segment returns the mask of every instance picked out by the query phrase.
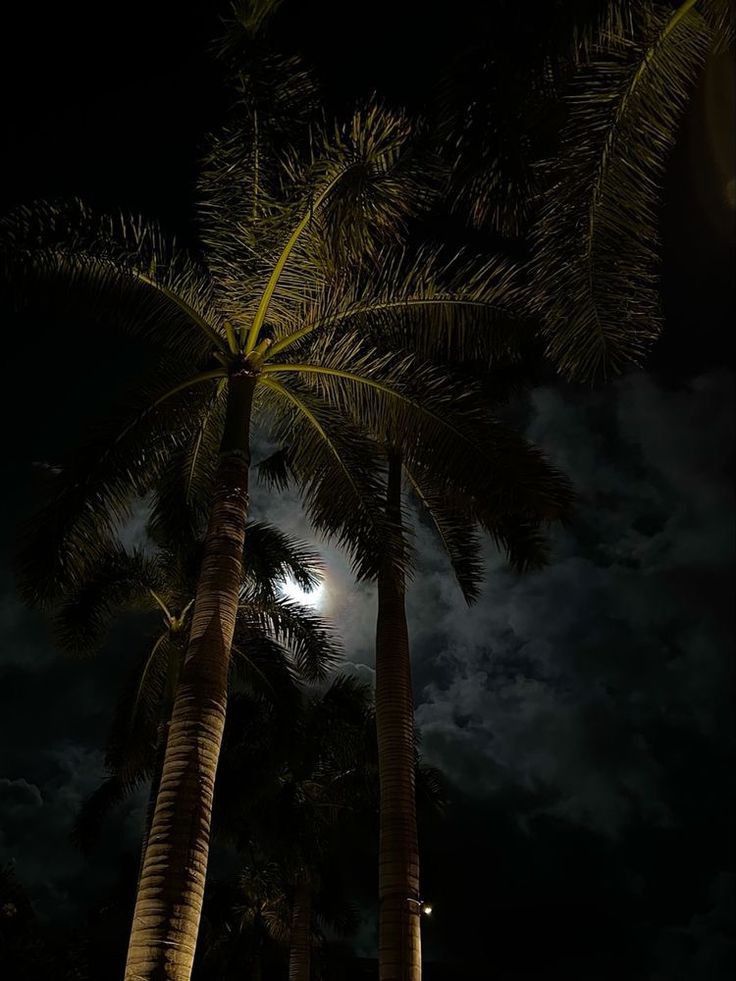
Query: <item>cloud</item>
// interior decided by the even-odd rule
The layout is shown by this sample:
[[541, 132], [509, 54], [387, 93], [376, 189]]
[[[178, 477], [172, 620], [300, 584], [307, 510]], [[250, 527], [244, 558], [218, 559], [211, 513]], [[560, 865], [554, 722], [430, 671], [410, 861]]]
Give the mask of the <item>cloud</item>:
[[48, 630], [41, 617], [25, 608], [15, 594], [10, 577], [3, 576], [0, 583], [0, 669], [11, 667], [20, 667], [24, 669], [37, 670], [47, 665], [55, 656], [48, 638]]
[[98, 749], [76, 744], [64, 744], [45, 751], [34, 763], [40, 774], [37, 785], [23, 778], [14, 779], [0, 778], [0, 813], [3, 817], [0, 835], [0, 865], [8, 863], [16, 867], [24, 885], [29, 891], [39, 912], [59, 920], [76, 918], [103, 884], [114, 881], [121, 856], [128, 854], [128, 861], [134, 861], [141, 830], [143, 803], [142, 795], [138, 794], [126, 803], [111, 822], [110, 834], [102, 834], [103, 845], [91, 855], [84, 855], [73, 845], [70, 835], [82, 802], [99, 784], [105, 775], [103, 753]]
[[[114, 880], [122, 854], [135, 854], [141, 831], [142, 800], [133, 798], [103, 827], [100, 846], [91, 856], [83, 856], [71, 841], [70, 833], [82, 802], [104, 777], [104, 744], [114, 704], [130, 665], [139, 650], [140, 637], [133, 629], [114, 632], [109, 650], [92, 660], [68, 659], [56, 654], [47, 642], [40, 647], [44, 657], [0, 665], [0, 743], [3, 747], [0, 775], [0, 865], [11, 862], [40, 914], [59, 920], [76, 918], [106, 884]], [[32, 626], [33, 615], [22, 612]]]
[[[532, 393], [528, 432], [573, 479], [581, 501], [571, 528], [555, 535], [555, 557], [549, 568], [526, 577], [513, 577], [490, 555], [488, 584], [475, 608], [467, 610], [446, 576], [419, 577], [412, 591], [410, 609], [417, 662], [414, 676], [428, 680], [416, 694], [425, 755], [474, 795], [487, 795], [510, 783], [546, 794], [546, 810], [612, 835], [633, 819], [664, 826], [673, 821], [662, 787], [663, 765], [648, 735], [653, 725], [664, 722], [718, 738], [727, 730], [728, 646], [730, 620], [722, 584], [733, 561], [733, 517], [724, 448], [732, 437], [733, 382], [729, 375], [721, 374], [699, 379], [680, 392], [662, 391], [645, 375], [631, 375], [603, 393], [577, 394], [546, 388]], [[427, 541], [421, 554], [432, 570], [439, 559]]]
[[85, 860], [70, 844], [69, 835], [79, 806], [85, 795], [90, 792], [102, 775], [102, 757], [100, 753], [77, 746], [67, 746], [47, 752], [45, 761], [46, 776], [39, 786], [24, 779], [0, 779], [0, 813], [4, 814], [0, 838], [0, 863], [18, 864], [24, 884], [29, 888], [40, 908], [60, 916], [69, 915], [75, 905], [71, 895], [70, 884], [83, 876]]
[[24, 824], [30, 815], [35, 813], [43, 804], [43, 798], [38, 787], [24, 779], [11, 780], [7, 778], [0, 778], [0, 808], [4, 816], [4, 828], [0, 833], [5, 839], [9, 828]]
[[654, 965], [649, 981], [707, 981], [711, 979], [732, 977], [736, 966], [736, 943], [733, 936], [733, 925], [736, 912], [736, 887], [733, 873], [721, 872], [710, 883], [707, 909], [694, 914], [685, 926], [669, 926], [661, 931], [653, 943], [652, 958]]

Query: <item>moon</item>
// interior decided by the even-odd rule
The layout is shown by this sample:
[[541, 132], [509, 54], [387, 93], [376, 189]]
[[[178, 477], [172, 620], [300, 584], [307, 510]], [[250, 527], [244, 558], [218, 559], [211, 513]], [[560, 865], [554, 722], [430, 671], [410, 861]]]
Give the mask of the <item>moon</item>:
[[282, 595], [286, 598], [302, 605], [317, 609], [321, 608], [325, 598], [325, 585], [323, 580], [310, 591], [305, 590], [291, 579], [286, 579], [281, 587]]

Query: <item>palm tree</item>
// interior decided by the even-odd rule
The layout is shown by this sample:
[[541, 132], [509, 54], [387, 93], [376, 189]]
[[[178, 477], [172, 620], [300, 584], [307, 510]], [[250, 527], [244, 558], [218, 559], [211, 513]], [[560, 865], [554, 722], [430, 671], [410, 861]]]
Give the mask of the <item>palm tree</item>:
[[[289, 981], [308, 981], [317, 920], [345, 933], [351, 928], [350, 906], [338, 898], [346, 887], [344, 863], [345, 843], [352, 836], [367, 837], [374, 824], [380, 793], [375, 711], [372, 696], [366, 687], [345, 676], [336, 678], [325, 691], [304, 697], [300, 711], [294, 714], [291, 725], [277, 724], [273, 707], [264, 701], [255, 712], [246, 699], [235, 699], [229, 716], [215, 818], [239, 847], [276, 872], [281, 882], [282, 909], [280, 932], [289, 939]], [[434, 809], [441, 807], [442, 797], [436, 772], [419, 763], [415, 748], [413, 762], [422, 801]], [[273, 890], [269, 909], [275, 911]], [[243, 794], [245, 774], [248, 793]]]
[[676, 6], [654, 0], [630, 0], [610, 6], [622, 11], [617, 32], [594, 33], [567, 97], [568, 117], [561, 135], [561, 148], [551, 170], [551, 182], [540, 212], [534, 236], [535, 254], [533, 272], [550, 355], [565, 376], [589, 380], [640, 362], [661, 328], [658, 286], [657, 223], [661, 189], [668, 154], [677, 137], [679, 122], [709, 53], [734, 42], [734, 7], [728, 0], [685, 0]]
[[[332, 904], [332, 921], [345, 925], [345, 916], [334, 916], [335, 903], [325, 903], [323, 872], [338, 829], [344, 833], [351, 819], [375, 807], [375, 739], [372, 707], [369, 689], [349, 678], [337, 676], [326, 690], [304, 696], [289, 725], [280, 724], [271, 706], [263, 702], [256, 711], [248, 699], [235, 699], [231, 708], [219, 784], [215, 821], [229, 834], [239, 848], [274, 870], [281, 885], [282, 933], [289, 943], [289, 981], [309, 981], [315, 916], [328, 914]], [[244, 795], [244, 776], [248, 790]]]
[[[199, 500], [190, 498], [190, 506], [173, 507], [178, 473], [158, 485], [148, 526], [156, 550], [126, 549], [113, 539], [100, 546], [95, 565], [89, 568], [85, 582], [56, 607], [53, 620], [55, 633], [63, 648], [85, 656], [99, 649], [112, 622], [131, 614], [158, 613], [164, 620], [132, 674], [131, 684], [120, 700], [109, 738], [106, 762], [109, 776], [84, 804], [75, 827], [76, 836], [82, 845], [89, 845], [105, 813], [147, 780], [151, 783], [145, 842], [155, 803], [168, 734], [172, 706], [186, 648], [201, 551], [196, 510], [205, 488], [197, 487]], [[236, 682], [259, 697], [275, 700], [285, 713], [298, 701], [298, 680], [321, 681], [337, 663], [340, 653], [327, 622], [309, 609], [284, 597], [281, 586], [290, 581], [309, 591], [319, 582], [320, 560], [311, 549], [267, 524], [252, 522], [248, 524], [243, 560], [243, 573], [234, 638], [231, 671]]]
[[[377, 573], [376, 678], [376, 703], [380, 800], [379, 886], [379, 961], [381, 978], [421, 978], [419, 851], [416, 817], [414, 706], [411, 672], [411, 649], [406, 611], [407, 576], [404, 568], [410, 549], [405, 526], [405, 497], [409, 496], [438, 533], [468, 602], [476, 599], [483, 574], [477, 525], [488, 529], [515, 569], [522, 571], [542, 565], [548, 557], [542, 524], [565, 518], [571, 502], [565, 481], [550, 468], [545, 473], [546, 485], [539, 472], [535, 474], [538, 496], [536, 512], [531, 504], [514, 515], [513, 505], [502, 497], [476, 502], [451, 488], [438, 463], [433, 470], [416, 465], [397, 442], [387, 453], [385, 512], [392, 534], [383, 544], [383, 561]], [[524, 481], [539, 465], [539, 459], [530, 447], [515, 453], [511, 447], [504, 461], [504, 480]]]
[[210, 886], [204, 904], [202, 937], [199, 946], [195, 970], [198, 976], [220, 980], [246, 976], [255, 981], [260, 981], [273, 961], [283, 961], [281, 955], [284, 944], [288, 943], [289, 914], [281, 871], [272, 863], [251, 860], [236, 878], [214, 883]]
[[[407, 571], [411, 564], [411, 547], [406, 525], [405, 500], [410, 499], [434, 529], [450, 561], [466, 600], [471, 603], [478, 597], [483, 577], [479, 530], [489, 533], [516, 572], [541, 567], [549, 558], [544, 526], [568, 517], [573, 499], [566, 478], [545, 463], [538, 451], [498, 424], [482, 440], [496, 460], [491, 480], [478, 471], [476, 457], [446, 459], [422, 445], [422, 434], [407, 435], [398, 424], [384, 428], [379, 439], [384, 465], [381, 504], [389, 534], [379, 545], [367, 540], [362, 551], [377, 553], [376, 704], [380, 783], [379, 910], [379, 967], [381, 979], [421, 978], [419, 850], [416, 815], [414, 720], [410, 638], [406, 612]], [[496, 263], [491, 277], [488, 266], [481, 274], [496, 284], [495, 307], [498, 318], [491, 331], [485, 323], [441, 321], [422, 325], [408, 303], [401, 323], [379, 320], [361, 324], [379, 349], [388, 342], [409, 344], [434, 361], [444, 358], [482, 372], [486, 389], [484, 401], [499, 403], [519, 388], [523, 375], [523, 342], [526, 332], [511, 268]], [[433, 258], [425, 253], [420, 258], [387, 265], [375, 276], [374, 285], [385, 298], [402, 296], [408, 265], [411, 279], [432, 268]], [[292, 481], [302, 487], [308, 476], [286, 447], [261, 464], [261, 473], [277, 487]], [[426, 295], [441, 305], [444, 295], [430, 277], [425, 284]], [[459, 272], [466, 283], [473, 281], [464, 268]], [[466, 395], [473, 382], [464, 374]]]
[[502, 99], [495, 68], [500, 59], [504, 94], [508, 93], [507, 59], [502, 55], [476, 62], [471, 105], [451, 93], [442, 105], [449, 132], [448, 146], [455, 168], [456, 197], [473, 224], [505, 234], [530, 234], [529, 296], [539, 314], [548, 357], [565, 377], [589, 382], [639, 364], [662, 328], [658, 289], [658, 222], [662, 184], [668, 155], [678, 135], [678, 126], [708, 56], [733, 45], [736, 22], [732, 0], [608, 0], [582, 5], [572, 2], [564, 12], [549, 10], [557, 21], [544, 34], [545, 50], [533, 50], [533, 63], [516, 77], [524, 92], [523, 104], [532, 109], [519, 117], [517, 100]]
[[[157, 802], [143, 864], [126, 977], [190, 977], [204, 888], [214, 781], [225, 719], [230, 650], [236, 625], [248, 504], [251, 416], [277, 442], [288, 445], [295, 465], [304, 474], [303, 495], [315, 526], [348, 548], [360, 578], [374, 577], [382, 560], [375, 544], [388, 541], [390, 529], [380, 501], [382, 462], [364, 435], [401, 428], [418, 464], [439, 457], [464, 488], [476, 464], [499, 477], [498, 443], [512, 438], [484, 416], [471, 392], [402, 347], [373, 347], [361, 326], [375, 318], [396, 322], [406, 317], [436, 326], [466, 322], [469, 309], [486, 326], [495, 310], [494, 277], [479, 275], [458, 286], [454, 262], [452, 290], [440, 287], [445, 269], [436, 260], [427, 267], [414, 265], [394, 301], [387, 301], [384, 289], [370, 289], [366, 268], [382, 265], [381, 242], [400, 232], [422, 190], [415, 160], [408, 151], [411, 128], [406, 118], [373, 106], [356, 113], [346, 126], [313, 134], [305, 166], [293, 157], [269, 180], [263, 154], [256, 169], [248, 149], [235, 169], [232, 137], [216, 142], [202, 184], [208, 195], [201, 216], [210, 265], [169, 248], [158, 230], [135, 220], [97, 219], [81, 205], [31, 209], [5, 225], [14, 266], [45, 278], [45, 298], [98, 300], [160, 345], [165, 354], [155, 366], [152, 386], [138, 385], [141, 407], [113, 432], [87, 448], [34, 532], [44, 547], [27, 550], [21, 565], [28, 592], [46, 602], [62, 584], [81, 585], [102, 527], [113, 528], [130, 508], [131, 493], [144, 494], [174, 450], [187, 444], [194, 469], [204, 446], [220, 446], [210, 514], [190, 626], [188, 646], [175, 698]], [[537, 486], [504, 489], [520, 502], [537, 496]], [[486, 490], [472, 473], [472, 492], [481, 496]], [[63, 296], [54, 292], [53, 281], [65, 283]], [[540, 463], [535, 477], [545, 480], [547, 471]], [[355, 282], [368, 284], [357, 300]], [[499, 494], [489, 476], [488, 495]]]
[[[192, 635], [175, 732], [182, 737], [175, 771], [189, 776], [166, 783], [157, 849], [131, 941], [131, 963], [141, 972], [168, 958], [172, 971], [188, 971], [201, 901], [212, 784], [224, 720], [224, 691], [247, 498], [251, 413], [276, 441], [287, 446], [315, 527], [348, 547], [360, 578], [402, 574], [407, 550], [384, 499], [385, 455], [365, 440], [366, 433], [392, 444], [401, 430], [402, 465], [415, 468], [411, 483], [425, 500], [416, 478], [441, 460], [447, 478], [432, 477], [431, 495], [449, 478], [462, 502], [446, 509], [441, 530], [456, 565], [472, 578], [474, 564], [457, 529], [484, 498], [492, 502], [488, 524], [498, 533], [501, 510], [556, 517], [566, 505], [560, 483], [550, 489], [548, 468], [532, 454], [521, 486], [504, 472], [507, 453], [526, 454], [526, 444], [486, 417], [475, 392], [424, 361], [425, 355], [483, 352], [517, 342], [502, 328], [519, 296], [508, 267], [426, 249], [409, 256], [399, 247], [410, 218], [424, 203], [435, 175], [411, 144], [412, 128], [405, 117], [370, 105], [340, 129], [312, 128], [301, 158], [292, 133], [307, 131], [315, 88], [298, 64], [268, 57], [247, 74], [237, 71], [237, 112], [213, 144], [200, 181], [203, 255], [189, 256], [171, 246], [158, 229], [137, 220], [98, 218], [82, 205], [29, 208], [4, 225], [13, 253], [9, 271], [44, 275], [46, 301], [66, 302], [74, 285], [86, 304], [102, 301], [106, 317], [133, 327], [164, 349], [149, 393], [141, 385], [138, 411], [88, 448], [49, 514], [43, 535], [59, 547], [24, 560], [28, 594], [47, 602], [60, 582], [80, 583], [100, 525], [115, 525], [127, 508], [131, 491], [145, 494], [173, 449], [187, 445], [191, 473], [208, 450], [219, 447], [220, 463]], [[201, 822], [175, 842], [172, 800], [201, 798]], [[273, 5], [267, 0], [236, 11], [236, 19], [249, 39]], [[176, 939], [165, 941], [161, 925], [172, 918], [173, 894], [177, 894]], [[230, 38], [222, 51], [234, 65], [241, 49]], [[165, 891], [153, 866], [172, 869]], [[208, 752], [196, 753], [196, 738], [203, 738]], [[477, 476], [482, 464], [494, 478]]]

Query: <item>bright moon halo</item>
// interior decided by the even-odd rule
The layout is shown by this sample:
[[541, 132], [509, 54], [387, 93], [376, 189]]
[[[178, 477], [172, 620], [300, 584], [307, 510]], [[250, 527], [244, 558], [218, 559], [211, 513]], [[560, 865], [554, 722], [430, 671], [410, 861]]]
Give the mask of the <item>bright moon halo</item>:
[[304, 590], [299, 584], [289, 578], [282, 584], [281, 589], [282, 595], [288, 599], [303, 605], [315, 608], [320, 608], [325, 597], [325, 586], [324, 581], [320, 581], [311, 591]]

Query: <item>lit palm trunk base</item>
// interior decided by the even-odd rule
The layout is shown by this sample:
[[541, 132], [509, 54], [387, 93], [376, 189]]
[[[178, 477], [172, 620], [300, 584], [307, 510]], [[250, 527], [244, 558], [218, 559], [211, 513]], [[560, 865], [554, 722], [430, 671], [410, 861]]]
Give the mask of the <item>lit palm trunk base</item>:
[[150, 835], [157, 797], [160, 785], [165, 756], [169, 727], [169, 720], [159, 722], [157, 729], [157, 736], [154, 766], [146, 807], [145, 820], [136, 890], [139, 889], [141, 880], [147, 843]]
[[[379, 895], [379, 981], [421, 981], [421, 952], [419, 886], [419, 856], [416, 819], [415, 778], [414, 716], [409, 641], [405, 607], [405, 585], [403, 575], [387, 565], [378, 577], [378, 608], [376, 646], [376, 714], [378, 741], [380, 788]], [[389, 516], [399, 530], [401, 521], [401, 460], [393, 455], [389, 463], [387, 506]]]
[[249, 437], [250, 417], [255, 378], [242, 364], [230, 376], [226, 419], [211, 512], [193, 613], [190, 639], [174, 703], [155, 810], [145, 849], [125, 971], [125, 981], [190, 981], [202, 908], [208, 856], [214, 784], [226, 716], [229, 659], [237, 611], [248, 500]]
[[310, 981], [311, 961], [311, 923], [312, 903], [311, 886], [308, 880], [304, 879], [298, 882], [295, 888], [291, 919], [289, 970], [288, 981]]

